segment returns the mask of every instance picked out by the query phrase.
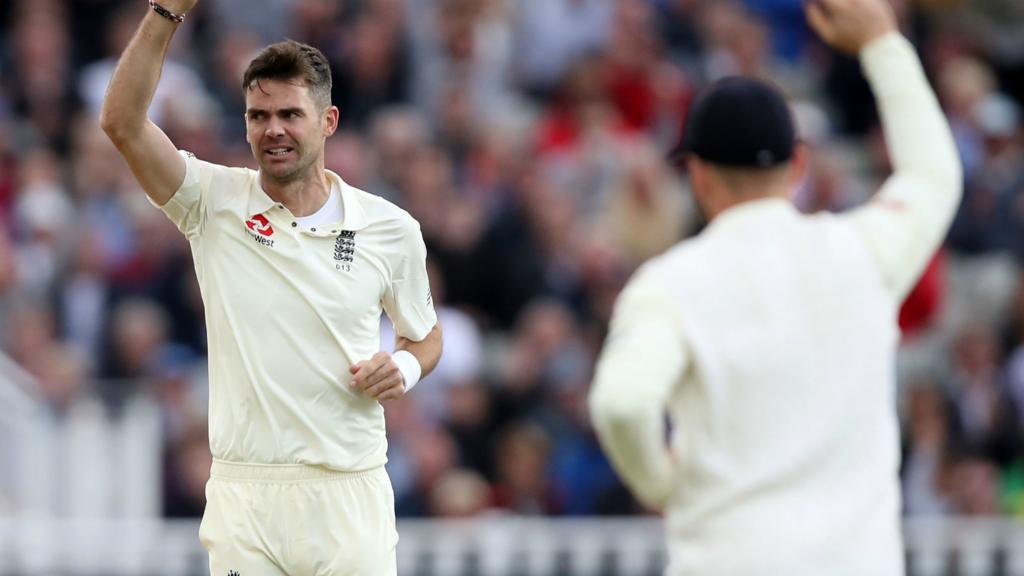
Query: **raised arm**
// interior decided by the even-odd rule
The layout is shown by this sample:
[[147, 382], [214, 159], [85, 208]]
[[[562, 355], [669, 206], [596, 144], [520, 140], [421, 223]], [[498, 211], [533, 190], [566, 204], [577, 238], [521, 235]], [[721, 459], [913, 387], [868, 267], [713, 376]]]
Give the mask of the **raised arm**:
[[[157, 86], [170, 40], [180, 24], [150, 9], [118, 62], [106, 94], [100, 116], [101, 127], [122, 154], [142, 187], [152, 200], [162, 206], [170, 199], [184, 180], [186, 169], [185, 162], [165, 133], [146, 116]], [[161, 0], [160, 5], [172, 14], [182, 15], [192, 8], [198, 0]]]
[[898, 34], [892, 9], [886, 0], [815, 0], [807, 4], [808, 20], [824, 41], [841, 50], [858, 56], [877, 101], [894, 170], [874, 199], [851, 214], [852, 222], [861, 234], [891, 293], [900, 300], [909, 292], [945, 236], [960, 200], [962, 186], [961, 165], [949, 127], [911, 44]]

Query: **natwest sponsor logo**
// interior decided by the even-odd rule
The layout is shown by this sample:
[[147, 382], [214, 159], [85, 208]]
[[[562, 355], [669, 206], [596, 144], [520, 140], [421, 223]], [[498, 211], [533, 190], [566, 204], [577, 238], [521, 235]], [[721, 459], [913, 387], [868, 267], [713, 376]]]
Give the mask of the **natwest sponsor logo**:
[[246, 222], [246, 226], [251, 230], [258, 233], [263, 236], [268, 237], [273, 235], [274, 231], [267, 218], [262, 214], [258, 214]]
[[246, 231], [250, 238], [263, 245], [269, 248], [273, 248], [274, 244], [274, 240], [270, 238], [275, 232], [268, 220], [262, 213], [254, 216], [245, 222], [247, 230]]

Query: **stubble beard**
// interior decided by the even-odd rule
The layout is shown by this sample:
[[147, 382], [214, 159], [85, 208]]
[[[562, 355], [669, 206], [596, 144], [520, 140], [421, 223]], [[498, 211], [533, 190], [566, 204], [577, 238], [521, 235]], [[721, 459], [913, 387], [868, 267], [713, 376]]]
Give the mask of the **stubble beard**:
[[261, 159], [258, 163], [262, 174], [271, 181], [278, 184], [288, 184], [302, 179], [309, 171], [315, 162], [315, 155], [306, 155], [304, 154], [299, 156], [296, 162], [292, 167], [284, 166], [275, 166]]

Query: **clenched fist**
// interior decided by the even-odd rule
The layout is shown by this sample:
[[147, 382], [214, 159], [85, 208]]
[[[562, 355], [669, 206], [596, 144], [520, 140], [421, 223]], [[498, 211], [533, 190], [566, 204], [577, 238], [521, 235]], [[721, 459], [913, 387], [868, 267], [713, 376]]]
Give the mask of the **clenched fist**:
[[358, 362], [350, 367], [350, 372], [353, 376], [349, 385], [380, 401], [401, 397], [405, 392], [404, 378], [398, 366], [392, 358], [391, 354], [382, 351], [375, 354], [368, 360]]

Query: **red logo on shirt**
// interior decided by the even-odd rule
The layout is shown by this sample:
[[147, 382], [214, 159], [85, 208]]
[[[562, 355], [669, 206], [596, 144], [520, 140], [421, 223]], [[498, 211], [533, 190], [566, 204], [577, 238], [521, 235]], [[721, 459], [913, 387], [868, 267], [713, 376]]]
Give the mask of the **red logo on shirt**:
[[267, 237], [274, 235], [274, 231], [267, 218], [264, 215], [260, 214], [253, 217], [245, 223], [249, 229]]

